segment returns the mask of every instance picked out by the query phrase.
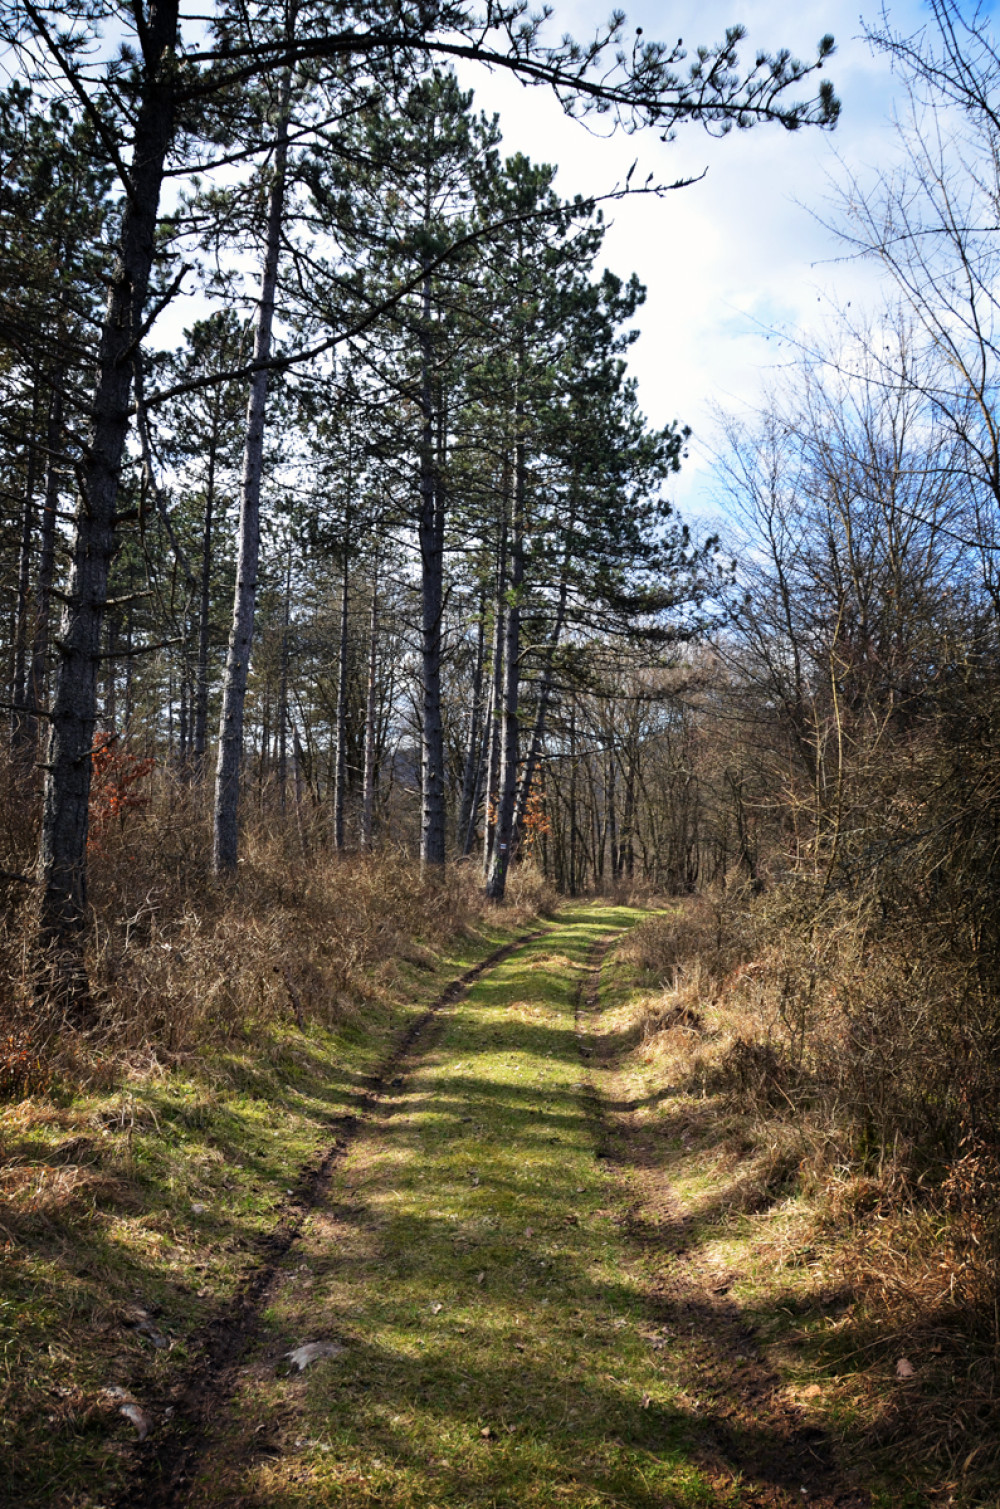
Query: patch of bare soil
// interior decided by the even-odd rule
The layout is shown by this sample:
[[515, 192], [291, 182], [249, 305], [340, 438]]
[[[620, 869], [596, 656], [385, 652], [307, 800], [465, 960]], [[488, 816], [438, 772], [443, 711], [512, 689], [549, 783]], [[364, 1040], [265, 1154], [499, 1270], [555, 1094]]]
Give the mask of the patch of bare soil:
[[704, 1420], [699, 1466], [716, 1481], [721, 1498], [739, 1490], [740, 1509], [787, 1509], [808, 1504], [818, 1509], [863, 1509], [871, 1500], [840, 1468], [832, 1444], [825, 1432], [788, 1398], [782, 1381], [768, 1363], [749, 1320], [727, 1292], [741, 1275], [735, 1272], [722, 1274], [700, 1254], [696, 1223], [674, 1193], [664, 1165], [662, 1137], [644, 1126], [639, 1107], [628, 1098], [629, 1087], [621, 1065], [622, 1043], [597, 1029], [602, 962], [614, 939], [609, 937], [594, 948], [590, 971], [581, 984], [577, 1023], [598, 1157], [604, 1159], [620, 1191], [619, 1224], [639, 1257], [645, 1282], [650, 1345], [667, 1353], [689, 1404]]

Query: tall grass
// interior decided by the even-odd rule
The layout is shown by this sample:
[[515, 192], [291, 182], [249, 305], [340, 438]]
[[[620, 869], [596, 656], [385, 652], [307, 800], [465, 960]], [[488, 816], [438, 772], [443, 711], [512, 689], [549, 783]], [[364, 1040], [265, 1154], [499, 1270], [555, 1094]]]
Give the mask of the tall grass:
[[[35, 886], [8, 879], [0, 940], [0, 1038], [8, 1037], [10, 1091], [39, 1055], [77, 1053], [78, 1068], [108, 1066], [123, 1053], [178, 1054], [253, 1031], [256, 1024], [282, 1017], [330, 1024], [348, 1019], [398, 984], [400, 972], [421, 963], [488, 914], [477, 869], [471, 865], [450, 865], [442, 875], [422, 875], [413, 859], [401, 848], [369, 856], [332, 853], [321, 815], [273, 811], [250, 816], [244, 828], [239, 868], [234, 878], [214, 878], [208, 863], [210, 837], [205, 795], [185, 782], [159, 772], [148, 782], [148, 804], [103, 827], [90, 855], [87, 966], [96, 1015], [84, 1042], [48, 1016], [32, 993], [30, 959]], [[31, 803], [13, 797], [3, 804], [3, 870], [31, 879], [35, 838]], [[552, 900], [534, 871], [516, 871], [505, 917], [516, 923]]]

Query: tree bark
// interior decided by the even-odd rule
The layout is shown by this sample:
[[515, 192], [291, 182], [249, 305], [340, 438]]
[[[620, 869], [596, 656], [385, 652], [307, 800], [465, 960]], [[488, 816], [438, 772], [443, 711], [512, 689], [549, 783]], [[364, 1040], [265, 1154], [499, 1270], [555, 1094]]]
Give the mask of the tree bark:
[[372, 589], [369, 628], [368, 665], [366, 705], [362, 803], [360, 841], [362, 850], [371, 851], [373, 841], [377, 726], [376, 722], [377, 700], [378, 573], [377, 549], [372, 569]]
[[[234, 871], [238, 861], [238, 813], [245, 699], [254, 624], [260, 537], [260, 502], [268, 377], [267, 367], [260, 367], [251, 379], [241, 489], [236, 587], [223, 690], [216, 775], [213, 845], [213, 865], [217, 874]], [[265, 250], [253, 354], [254, 363], [266, 363], [271, 355], [273, 315], [277, 283], [287, 163], [291, 76], [287, 70], [281, 79], [272, 181], [267, 204]]]
[[511, 861], [519, 751], [520, 625], [521, 612], [520, 603], [524, 572], [525, 448], [522, 436], [524, 410], [520, 399], [516, 405], [515, 477], [510, 555], [510, 586], [507, 598], [504, 637], [503, 691], [501, 733], [501, 760], [498, 794], [496, 832], [486, 890], [489, 899], [496, 902], [503, 901]]
[[24, 754], [32, 743], [33, 720], [29, 709], [30, 697], [28, 669], [30, 605], [31, 601], [31, 562], [36, 519], [35, 504], [40, 396], [40, 378], [36, 372], [33, 390], [20, 541], [14, 628], [14, 660], [11, 693], [11, 742], [14, 753]]
[[620, 878], [621, 862], [619, 843], [617, 805], [617, 760], [612, 736], [609, 737], [608, 750], [606, 796], [608, 811], [608, 824], [612, 878], [616, 884]]
[[422, 868], [443, 866], [445, 859], [444, 741], [441, 708], [441, 639], [443, 600], [444, 501], [436, 464], [431, 337], [431, 278], [424, 279], [421, 339], [421, 381], [420, 504], [418, 535], [421, 563], [421, 647], [422, 691], [421, 766], [422, 806], [420, 859]]
[[516, 854], [521, 839], [524, 821], [534, 776], [537, 769], [546, 732], [554, 678], [555, 657], [560, 643], [565, 619], [568, 595], [568, 571], [564, 568], [561, 579], [555, 620], [545, 653], [545, 659], [539, 686], [536, 714], [520, 780], [518, 786], [513, 825], [512, 853]]
[[578, 775], [576, 753], [576, 706], [575, 701], [571, 704], [569, 727], [570, 779], [568, 809], [569, 839], [568, 872], [568, 892], [570, 896], [576, 896], [578, 887], [577, 846], [578, 833], [577, 818], [577, 785]]
[[278, 746], [277, 767], [280, 811], [283, 817], [286, 810], [287, 761], [288, 690], [289, 635], [291, 586], [291, 545], [287, 547], [284, 601], [283, 608], [278, 719]]
[[473, 678], [473, 694], [470, 715], [468, 740], [463, 775], [462, 791], [457, 829], [457, 843], [463, 855], [468, 853], [468, 834], [478, 790], [481, 761], [482, 694], [485, 652], [485, 593], [481, 588], [479, 606], [476, 657]]
[[209, 687], [208, 666], [210, 619], [210, 600], [215, 498], [215, 476], [217, 461], [219, 396], [215, 397], [213, 427], [209, 445], [199, 587], [198, 637], [192, 744], [192, 766], [195, 779], [199, 785], [204, 781], [207, 743]]
[[622, 863], [622, 871], [630, 881], [634, 875], [634, 854], [636, 795], [636, 770], [637, 754], [631, 738], [625, 748], [625, 788], [621, 830], [620, 851]]
[[493, 811], [498, 787], [500, 754], [499, 721], [502, 694], [504, 613], [507, 585], [507, 529], [508, 525], [507, 460], [505, 456], [503, 466], [500, 532], [498, 550], [490, 694], [486, 736], [486, 784], [484, 798], [483, 877], [490, 875], [495, 835], [495, 815]]
[[[47, 683], [52, 589], [54, 584], [59, 490], [58, 454], [62, 448], [63, 402], [61, 391], [57, 387], [53, 390], [48, 420], [45, 488], [41, 523], [39, 561], [37, 570], [31, 659], [30, 700], [34, 708], [41, 709], [47, 700]], [[59, 372], [57, 382], [61, 386], [62, 376]]]
[[91, 409], [80, 499], [75, 520], [67, 607], [58, 646], [59, 661], [50, 720], [39, 863], [39, 943], [45, 948], [67, 955], [59, 972], [60, 988], [68, 1007], [83, 1014], [87, 995], [80, 943], [86, 912], [86, 854], [92, 747], [96, 713], [97, 676], [109, 570], [116, 543], [116, 510], [122, 454], [128, 428], [134, 345], [139, 335], [155, 244], [156, 223], [165, 158], [173, 136], [175, 107], [173, 78], [178, 18], [178, 0], [162, 0], [149, 14], [144, 48], [145, 68], [137, 110], [129, 184], [99, 349], [97, 382]]
[[119, 621], [116, 613], [109, 613], [106, 622], [106, 654], [103, 679], [104, 687], [104, 723], [109, 734], [115, 731], [117, 720], [117, 686], [116, 667], [119, 633]]
[[[334, 786], [334, 849], [341, 853], [345, 846], [345, 812], [347, 773], [347, 693], [349, 602], [350, 510], [349, 497], [345, 513], [345, 532], [342, 556], [342, 572], [338, 646], [338, 679], [336, 709], [336, 736]], [[348, 489], [351, 484], [349, 460]]]

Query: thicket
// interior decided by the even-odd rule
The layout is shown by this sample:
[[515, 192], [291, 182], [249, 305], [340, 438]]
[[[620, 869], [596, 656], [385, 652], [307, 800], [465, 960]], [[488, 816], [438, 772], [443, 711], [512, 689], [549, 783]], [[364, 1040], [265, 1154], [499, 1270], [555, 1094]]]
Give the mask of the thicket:
[[[872, 33], [909, 84], [909, 108], [898, 124], [898, 165], [872, 178], [847, 180], [833, 225], [854, 253], [879, 261], [888, 277], [889, 301], [876, 317], [841, 316], [823, 335], [800, 341], [754, 413], [720, 415], [716, 473], [739, 567], [725, 628], [690, 654], [642, 744], [642, 843], [686, 860], [692, 899], [679, 917], [645, 924], [632, 941], [637, 959], [664, 988], [649, 1004], [642, 1030], [666, 1080], [718, 1100], [745, 1168], [733, 1197], [749, 1211], [796, 1191], [814, 1201], [817, 1246], [834, 1261], [856, 1308], [837, 1330], [832, 1362], [864, 1382], [873, 1367], [872, 1436], [904, 1445], [908, 1462], [934, 1457], [939, 1480], [990, 1503], [1000, 1456], [994, 1419], [1000, 1343], [1000, 769], [997, 378], [997, 49], [984, 18], [943, 2], [918, 38]], [[915, 1379], [889, 1407], [883, 1381], [902, 1356]]]
[[[0, 937], [5, 1012], [0, 1052], [0, 1093], [14, 1099], [47, 1088], [54, 1075], [66, 1083], [106, 1087], [117, 1083], [126, 1065], [182, 1064], [188, 1056], [251, 1040], [259, 1029], [277, 1021], [345, 1027], [405, 989], [406, 971], [430, 969], [432, 959], [486, 919], [489, 909], [477, 867], [457, 865], [419, 877], [405, 848], [390, 848], [376, 855], [337, 855], [329, 842], [329, 825], [305, 813], [299, 825], [275, 813], [248, 817], [239, 875], [221, 884], [212, 872], [204, 842], [210, 819], [204, 792], [169, 773], [144, 768], [145, 761], [125, 770], [124, 803], [108, 791], [121, 770], [95, 786], [90, 863], [90, 919], [85, 958], [95, 1006], [86, 1030], [73, 1030], [53, 1000], [39, 1001], [32, 964], [33, 904], [27, 888], [9, 873], [3, 882], [4, 924]], [[555, 898], [533, 866], [521, 866], [512, 881], [506, 916], [515, 927], [551, 907]], [[38, 821], [28, 803], [2, 803], [6, 841], [30, 855]], [[15, 792], [19, 772], [4, 770]]]

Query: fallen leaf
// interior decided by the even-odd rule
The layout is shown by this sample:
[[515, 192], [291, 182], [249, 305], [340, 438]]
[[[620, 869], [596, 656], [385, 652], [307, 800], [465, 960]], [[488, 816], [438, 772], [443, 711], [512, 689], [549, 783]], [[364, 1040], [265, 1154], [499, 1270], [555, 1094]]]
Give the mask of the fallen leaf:
[[903, 1357], [897, 1361], [895, 1370], [897, 1378], [904, 1379], [915, 1377], [915, 1369], [910, 1361], [907, 1358]]
[[155, 1348], [160, 1349], [166, 1349], [169, 1344], [166, 1338], [160, 1333], [156, 1329], [149, 1320], [141, 1322], [136, 1328], [137, 1333], [144, 1336], [151, 1341]]
[[131, 1422], [137, 1432], [139, 1442], [144, 1441], [149, 1433], [149, 1421], [139, 1406], [133, 1403], [127, 1403], [120, 1406], [119, 1412]]
[[321, 1341], [305, 1344], [283, 1355], [300, 1373], [314, 1362], [323, 1358], [339, 1356], [345, 1352], [346, 1348], [339, 1344]]
[[481, 1429], [480, 1434], [483, 1439], [493, 1439], [493, 1430], [488, 1426]]
[[649, 1409], [651, 1402], [651, 1396], [647, 1393], [643, 1393], [641, 1403], [641, 1409]]
[[477, 1284], [481, 1285], [484, 1283], [486, 1275], [484, 1270], [477, 1275]]
[[529, 1227], [525, 1229], [525, 1237], [529, 1238], [533, 1237], [534, 1233], [533, 1228]]

